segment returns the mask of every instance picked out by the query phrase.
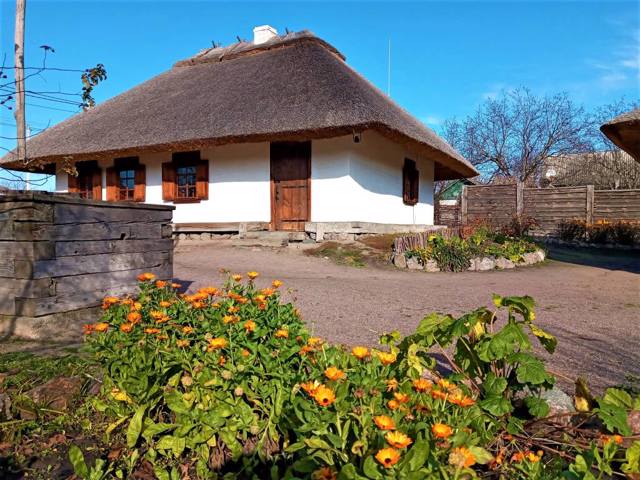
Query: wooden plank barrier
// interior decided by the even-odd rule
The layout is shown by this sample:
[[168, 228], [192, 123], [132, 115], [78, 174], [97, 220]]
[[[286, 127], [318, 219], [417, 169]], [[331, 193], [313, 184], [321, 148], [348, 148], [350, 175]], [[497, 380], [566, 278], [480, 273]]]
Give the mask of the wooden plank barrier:
[[64, 341], [79, 336], [81, 324], [95, 321], [103, 297], [109, 294], [126, 295], [137, 291], [137, 276], [144, 272], [152, 272], [160, 279], [171, 279], [173, 274], [173, 243], [171, 235], [172, 206], [119, 202], [108, 202], [85, 200], [73, 196], [36, 192], [0, 194], [0, 338], [15, 337]]

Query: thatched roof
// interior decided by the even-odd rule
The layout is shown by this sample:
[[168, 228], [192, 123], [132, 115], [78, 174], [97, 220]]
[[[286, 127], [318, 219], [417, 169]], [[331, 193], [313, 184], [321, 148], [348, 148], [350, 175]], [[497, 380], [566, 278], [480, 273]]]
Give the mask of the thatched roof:
[[635, 160], [640, 162], [640, 107], [631, 111], [624, 113], [605, 124], [600, 127], [601, 130], [612, 142], [635, 158]]
[[[178, 62], [169, 70], [87, 111], [76, 115], [42, 132], [27, 142], [28, 158], [44, 163], [68, 159], [104, 158], [153, 151], [174, 151], [230, 143], [277, 140], [325, 138], [373, 129], [394, 140], [408, 145], [436, 161], [436, 180], [474, 176], [478, 173], [464, 158], [431, 130], [400, 107], [346, 64], [342, 55], [334, 48], [309, 32], [299, 32], [277, 37], [263, 44], [240, 42], [229, 47], [207, 49], [191, 58]], [[9, 153], [0, 160], [8, 166], [17, 167], [15, 154]]]

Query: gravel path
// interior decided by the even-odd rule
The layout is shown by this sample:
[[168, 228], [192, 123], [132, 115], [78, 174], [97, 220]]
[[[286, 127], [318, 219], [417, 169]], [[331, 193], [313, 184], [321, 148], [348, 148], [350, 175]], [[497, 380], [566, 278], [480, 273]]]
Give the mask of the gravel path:
[[558, 337], [559, 345], [556, 354], [550, 358], [550, 367], [571, 379], [581, 374], [587, 376], [592, 386], [598, 389], [624, 380], [625, 373], [640, 375], [640, 278], [635, 267], [618, 270], [553, 261], [536, 266], [509, 271], [427, 274], [423, 272], [401, 271], [391, 267], [372, 267], [358, 268], [336, 265], [327, 260], [308, 256], [295, 249], [242, 248], [216, 243], [197, 243], [178, 247], [175, 256], [174, 276], [191, 290], [207, 285], [219, 285], [224, 277], [219, 270], [225, 268], [235, 272], [258, 271], [264, 283], [278, 277], [288, 288], [288, 299], [295, 302], [313, 332], [332, 341], [348, 344], [375, 344], [380, 333], [396, 329], [409, 334], [427, 313], [434, 311], [459, 314], [483, 305], [491, 306], [491, 293], [506, 295], [532, 295], [537, 301], [537, 323]]

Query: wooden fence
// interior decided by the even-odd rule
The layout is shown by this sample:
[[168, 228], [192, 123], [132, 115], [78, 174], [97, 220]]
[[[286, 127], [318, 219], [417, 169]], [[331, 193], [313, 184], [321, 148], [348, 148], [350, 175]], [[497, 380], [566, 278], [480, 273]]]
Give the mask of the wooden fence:
[[96, 321], [95, 312], [106, 294], [125, 295], [135, 292], [139, 273], [150, 271], [160, 279], [172, 278], [173, 243], [171, 236], [172, 207], [166, 206], [119, 202], [88, 201], [75, 197], [41, 193], [14, 193], [0, 196], [0, 335], [36, 339], [64, 340], [78, 335], [81, 323]]
[[550, 188], [529, 188], [517, 183], [517, 185], [479, 185], [465, 186], [461, 195], [459, 220], [455, 218], [441, 224], [453, 226], [464, 225], [480, 221], [488, 222], [494, 225], [505, 225], [518, 215], [531, 217], [535, 219], [538, 225], [536, 233], [543, 234], [551, 234], [556, 231], [558, 223], [563, 220], [582, 219], [589, 223], [601, 220], [633, 220], [640, 221], [640, 189], [630, 190], [594, 190], [593, 186]]

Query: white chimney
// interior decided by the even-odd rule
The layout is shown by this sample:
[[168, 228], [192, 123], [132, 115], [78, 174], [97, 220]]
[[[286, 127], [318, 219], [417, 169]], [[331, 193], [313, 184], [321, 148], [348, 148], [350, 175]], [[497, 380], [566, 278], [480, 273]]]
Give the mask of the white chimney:
[[261, 26], [256, 26], [253, 30], [254, 38], [253, 43], [257, 45], [264, 43], [275, 37], [278, 33], [276, 29], [268, 25], [263, 25]]

